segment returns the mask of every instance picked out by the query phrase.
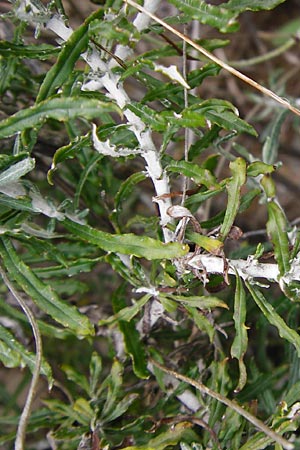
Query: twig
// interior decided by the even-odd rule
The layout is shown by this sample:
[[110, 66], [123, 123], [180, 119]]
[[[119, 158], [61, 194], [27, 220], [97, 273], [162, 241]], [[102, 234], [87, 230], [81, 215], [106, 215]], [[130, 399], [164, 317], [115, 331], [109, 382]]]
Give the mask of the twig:
[[157, 367], [165, 373], [196, 388], [203, 394], [205, 394], [215, 399], [229, 407], [247, 420], [251, 423], [258, 429], [264, 433], [274, 441], [281, 445], [284, 449], [289, 450], [294, 449], [294, 445], [264, 424], [261, 420], [258, 419], [235, 402], [230, 400], [226, 397], [212, 390], [203, 384], [164, 366], [159, 363], [151, 358], [150, 361], [153, 365]]
[[266, 88], [236, 69], [225, 62], [221, 60], [201, 46], [196, 43], [191, 39], [187, 36], [175, 29], [164, 21], [148, 11], [143, 7], [132, 0], [123, 0], [124, 2], [129, 4], [150, 17], [156, 22], [162, 25], [166, 29], [167, 29], [190, 45], [201, 53], [209, 59], [214, 62], [233, 75], [237, 77], [249, 85], [253, 87], [265, 95], [268, 96], [300, 117], [300, 110], [292, 105], [291, 105], [289, 101], [279, 96], [272, 91]]
[[18, 292], [8, 278], [0, 265], [0, 274], [5, 284], [21, 307], [29, 321], [32, 329], [35, 341], [36, 353], [35, 366], [32, 375], [32, 379], [25, 403], [19, 422], [16, 435], [15, 446], [15, 450], [23, 450], [25, 441], [26, 429], [28, 421], [30, 416], [32, 405], [37, 388], [41, 368], [42, 356], [42, 341], [38, 326], [33, 314]]

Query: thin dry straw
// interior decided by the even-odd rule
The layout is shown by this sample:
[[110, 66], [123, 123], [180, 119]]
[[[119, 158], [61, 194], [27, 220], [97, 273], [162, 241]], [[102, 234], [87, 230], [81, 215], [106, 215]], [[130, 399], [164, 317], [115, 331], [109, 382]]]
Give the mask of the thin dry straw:
[[124, 0], [125, 3], [129, 4], [148, 16], [168, 30], [193, 47], [208, 58], [236, 77], [242, 80], [249, 85], [253, 87], [265, 95], [271, 98], [297, 115], [300, 116], [300, 110], [295, 107], [291, 105], [289, 101], [279, 96], [272, 91], [266, 88], [231, 66], [218, 58], [201, 46], [196, 43], [191, 39], [187, 36], [175, 29], [171, 26], [155, 15], [148, 11], [143, 7], [132, 0]]

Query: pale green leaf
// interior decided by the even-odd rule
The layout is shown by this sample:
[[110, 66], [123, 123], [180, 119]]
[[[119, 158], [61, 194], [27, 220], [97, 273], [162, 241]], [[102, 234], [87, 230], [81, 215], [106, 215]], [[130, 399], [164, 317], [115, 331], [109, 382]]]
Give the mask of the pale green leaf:
[[240, 373], [238, 385], [234, 391], [238, 392], [243, 389], [246, 383], [247, 379], [247, 373], [245, 364], [243, 359], [247, 349], [248, 343], [247, 328], [245, 324], [246, 316], [246, 297], [244, 289], [242, 284], [242, 280], [236, 272], [236, 285], [234, 303], [234, 312], [233, 316], [236, 333], [231, 348], [231, 357], [238, 359]]
[[274, 201], [269, 201], [267, 205], [268, 215], [267, 227], [267, 231], [274, 248], [275, 257], [278, 264], [279, 270], [281, 276], [285, 275], [290, 269], [291, 265], [290, 262], [289, 245], [289, 241], [287, 231], [287, 222], [286, 217], [283, 211], [279, 205]]
[[183, 256], [188, 252], [188, 246], [177, 243], [164, 243], [146, 236], [140, 236], [132, 234], [112, 234], [95, 229], [89, 226], [73, 222], [66, 218], [63, 222], [67, 229], [80, 239], [84, 240], [97, 246], [108, 252], [116, 252], [124, 254], [133, 255], [139, 257], [143, 257], [150, 260], [155, 259], [170, 259]]

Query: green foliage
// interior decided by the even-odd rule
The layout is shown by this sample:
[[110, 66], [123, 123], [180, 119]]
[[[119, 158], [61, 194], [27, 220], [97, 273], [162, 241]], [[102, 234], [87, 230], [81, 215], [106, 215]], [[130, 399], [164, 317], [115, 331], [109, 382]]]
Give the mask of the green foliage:
[[[1, 380], [17, 374], [20, 384], [12, 389], [5, 381], [0, 389], [0, 447], [9, 450], [21, 438], [18, 450], [43, 448], [47, 439], [50, 447], [64, 450], [89, 449], [161, 450], [292, 449], [300, 445], [298, 434], [300, 405], [299, 270], [300, 232], [292, 225], [277, 196], [277, 174], [280, 170], [280, 133], [290, 114], [273, 103], [256, 102], [260, 112], [250, 122], [241, 117], [233, 98], [217, 98], [222, 79], [221, 67], [194, 51], [177, 37], [170, 39], [161, 24], [138, 13], [131, 3], [120, 0], [93, 1], [100, 6], [72, 31], [61, 0], [11, 2], [10, 11], [2, 17], [3, 24], [8, 23], [14, 32], [0, 42], [1, 144], [0, 167], [0, 342]], [[196, 0], [167, 0], [163, 5], [179, 12], [164, 19], [185, 33], [198, 21], [214, 32], [226, 33], [238, 32], [241, 13], [273, 9], [285, 0], [211, 2]], [[53, 390], [45, 388], [22, 429], [23, 388], [37, 375]], [[250, 222], [258, 205], [264, 211], [263, 236], [259, 231], [254, 240], [241, 238], [243, 230], [255, 234], [256, 223]], [[229, 39], [204, 38], [196, 42], [209, 52], [231, 45]], [[212, 83], [214, 95], [206, 96], [206, 87]], [[238, 102], [247, 106], [252, 98]], [[293, 118], [296, 129], [300, 119]], [[43, 345], [39, 347], [39, 332]]]

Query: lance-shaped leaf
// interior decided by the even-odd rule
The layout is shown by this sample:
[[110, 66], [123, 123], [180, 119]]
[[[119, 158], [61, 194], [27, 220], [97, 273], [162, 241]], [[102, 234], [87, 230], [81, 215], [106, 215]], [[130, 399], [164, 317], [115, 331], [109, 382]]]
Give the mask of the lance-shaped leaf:
[[[242, 133], [245, 132], [250, 134], [256, 136], [257, 134], [254, 128], [246, 122], [238, 117], [238, 110], [228, 101], [213, 98], [211, 99], [202, 101], [201, 103], [195, 104], [183, 110], [181, 116], [186, 120], [190, 119], [195, 121], [195, 126], [201, 126], [201, 119], [217, 125], [224, 129], [238, 133]], [[196, 124], [198, 119], [198, 125]]]
[[[147, 369], [147, 364], [146, 355], [140, 339], [139, 333], [135, 327], [133, 320], [127, 322], [119, 319], [118, 325], [121, 332], [122, 332], [127, 353], [129, 354], [132, 360], [133, 368], [134, 371], [137, 376], [144, 379], [149, 377], [149, 373]], [[120, 314], [123, 309], [126, 308], [125, 295], [124, 291], [125, 284], [119, 287], [114, 293], [112, 297], [113, 308], [115, 314]]]
[[45, 312], [58, 322], [74, 331], [78, 335], [85, 336], [94, 334], [94, 329], [88, 318], [78, 312], [76, 308], [60, 300], [54, 290], [47, 284], [43, 283], [21, 259], [16, 252], [9, 238], [2, 235], [0, 243], [0, 253], [3, 263], [11, 277], [13, 277], [17, 283], [30, 298]]
[[239, 13], [243, 12], [247, 10], [253, 11], [266, 10], [270, 10], [274, 8], [285, 1], [286, 0], [263, 0], [265, 1], [257, 0], [229, 0], [228, 2], [223, 5], [223, 7], [232, 11]]
[[228, 305], [223, 301], [220, 299], [216, 297], [210, 296], [188, 296], [186, 297], [182, 295], [175, 295], [167, 294], [166, 297], [181, 303], [201, 309], [209, 309], [217, 307], [220, 307], [228, 309]]
[[[0, 359], [6, 367], [22, 367], [28, 366], [33, 373], [35, 367], [36, 361], [36, 357], [33, 353], [28, 351], [21, 343], [17, 341], [11, 332], [7, 329], [0, 325]], [[48, 379], [51, 385], [53, 381], [51, 368], [47, 362], [43, 359], [41, 367], [41, 374], [46, 375]]]
[[227, 188], [228, 194], [228, 198], [227, 207], [223, 223], [221, 227], [220, 234], [223, 241], [226, 238], [234, 222], [237, 213], [239, 209], [240, 201], [240, 195], [241, 187], [245, 184], [246, 180], [246, 162], [242, 158], [238, 158], [229, 164], [229, 166], [232, 173], [232, 177], [229, 182]]
[[278, 264], [280, 275], [282, 276], [289, 271], [291, 266], [290, 262], [289, 245], [289, 241], [287, 233], [287, 222], [286, 217], [283, 211], [279, 205], [274, 201], [270, 201], [267, 205], [268, 214], [267, 229], [268, 234], [273, 244], [274, 248], [275, 257]]
[[217, 182], [214, 176], [208, 169], [204, 169], [200, 167], [196, 164], [186, 161], [174, 161], [169, 164], [166, 168], [166, 170], [171, 172], [180, 173], [189, 178], [197, 184], [206, 186], [208, 190], [214, 188], [217, 189], [221, 187]]
[[60, 121], [66, 121], [80, 117], [87, 119], [99, 117], [106, 112], [120, 112], [119, 108], [112, 103], [100, 101], [100, 100], [77, 97], [69, 97], [65, 98], [51, 98], [29, 108], [24, 109], [18, 112], [6, 119], [0, 122], [0, 138], [6, 138], [29, 128], [33, 128], [41, 125], [46, 119], [54, 119]]
[[245, 364], [243, 359], [246, 351], [248, 343], [247, 328], [245, 324], [246, 316], [246, 297], [244, 289], [242, 284], [242, 280], [236, 272], [236, 285], [234, 303], [234, 312], [233, 317], [235, 326], [236, 334], [231, 347], [231, 356], [238, 360], [240, 374], [239, 377], [239, 381], [237, 386], [235, 392], [242, 390], [246, 383], [247, 379], [247, 373]]
[[300, 358], [300, 337], [298, 333], [294, 330], [289, 327], [281, 317], [274, 309], [261, 292], [257, 287], [252, 285], [246, 280], [246, 285], [252, 296], [254, 300], [265, 316], [268, 321], [277, 328], [279, 335], [284, 339], [291, 343], [295, 348], [297, 352]]
[[74, 68], [75, 64], [81, 55], [87, 48], [89, 38], [88, 31], [89, 23], [98, 17], [103, 15], [103, 10], [100, 9], [93, 14], [76, 30], [71, 34], [69, 38], [64, 44], [56, 62], [48, 72], [40, 88], [37, 98], [37, 103], [41, 102], [54, 93], [69, 77]]
[[134, 234], [112, 234], [95, 229], [89, 226], [73, 222], [66, 218], [63, 222], [64, 226], [77, 237], [97, 246], [102, 249], [108, 252], [116, 252], [124, 254], [133, 255], [139, 257], [143, 257], [150, 260], [157, 259], [170, 259], [184, 256], [188, 251], [188, 246], [177, 243], [165, 243], [146, 236], [138, 236]]
[[59, 53], [60, 49], [51, 45], [46, 44], [34, 45], [27, 45], [17, 44], [12, 42], [6, 41], [0, 41], [0, 55], [6, 57], [10, 56], [14, 56], [22, 58], [28, 58], [44, 60]]
[[199, 0], [169, 0], [174, 5], [191, 19], [197, 20], [204, 24], [209, 25], [218, 29], [224, 33], [237, 31], [238, 25], [235, 19], [236, 14], [230, 11], [225, 9], [222, 5], [216, 6], [207, 3], [207, 2]]

